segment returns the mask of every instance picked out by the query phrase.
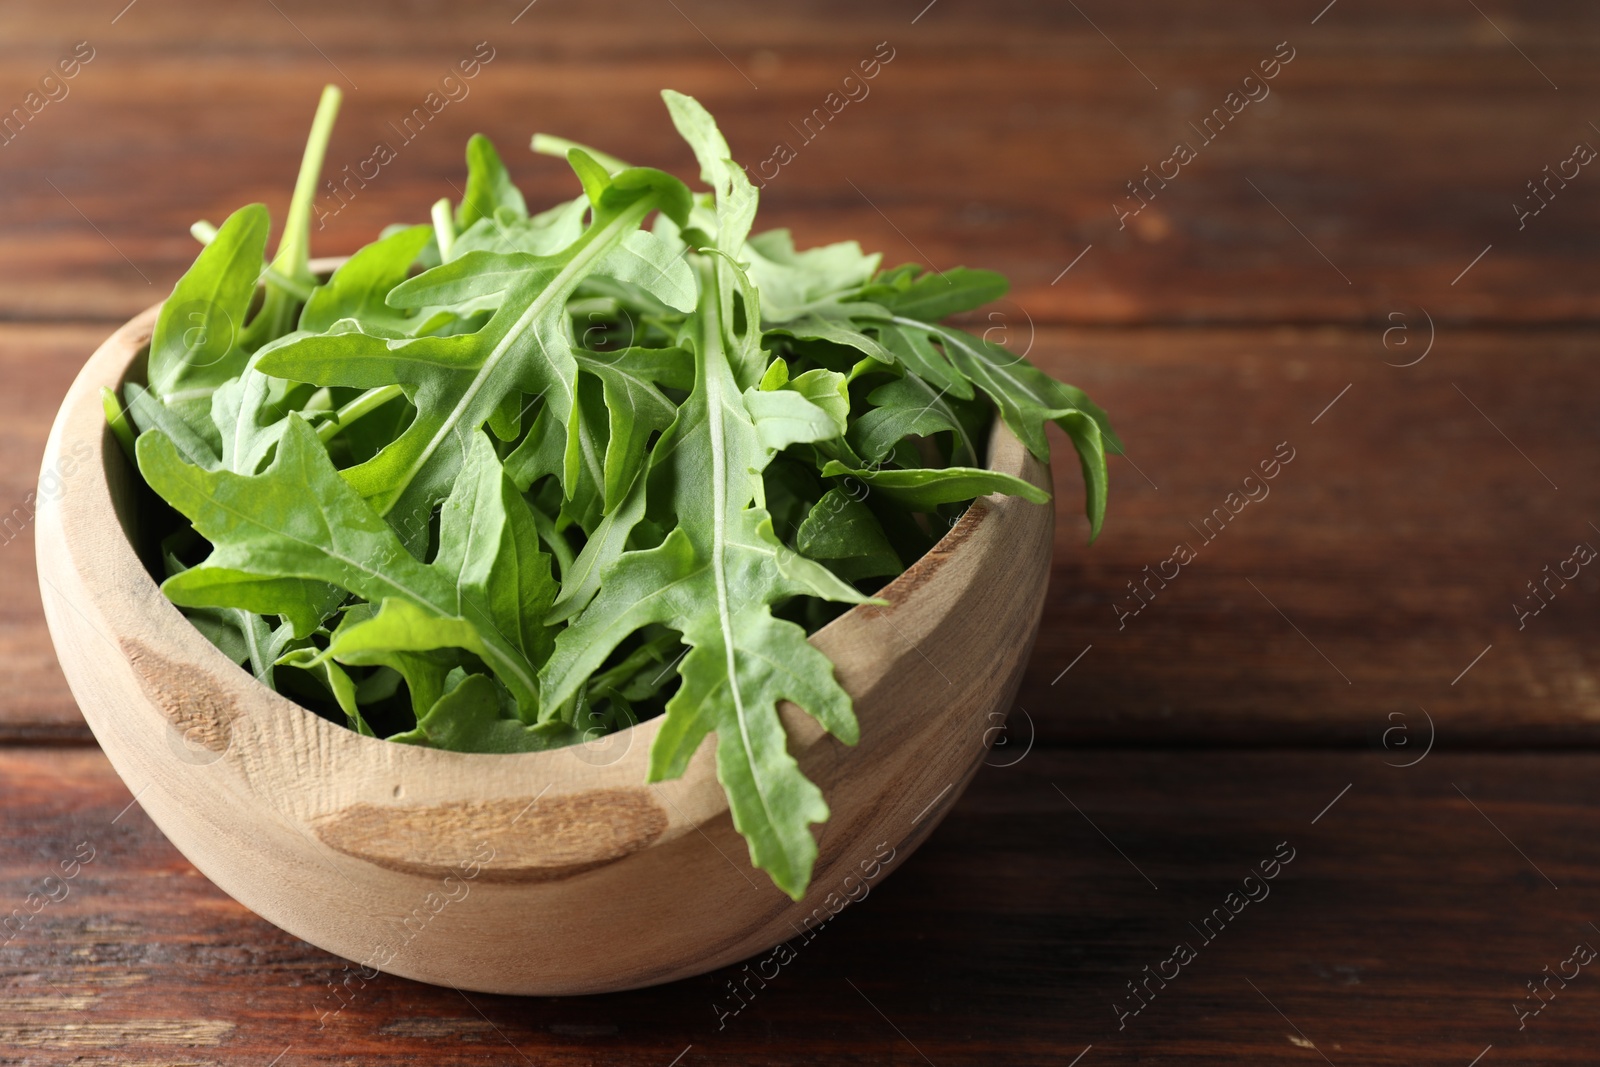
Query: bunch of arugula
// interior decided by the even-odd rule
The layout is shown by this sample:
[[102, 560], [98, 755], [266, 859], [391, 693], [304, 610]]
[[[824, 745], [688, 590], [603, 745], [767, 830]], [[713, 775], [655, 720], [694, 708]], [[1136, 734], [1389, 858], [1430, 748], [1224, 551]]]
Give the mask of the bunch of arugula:
[[1034, 485], [983, 468], [983, 446], [994, 412], [1042, 460], [1049, 421], [1065, 429], [1081, 458], [1092, 538], [1104, 517], [1107, 451], [1119, 448], [1102, 412], [1084, 396], [988, 341], [939, 322], [1003, 295], [1006, 281], [990, 271], [886, 269], [851, 241], [797, 253], [786, 230], [750, 235], [758, 197], [709, 115], [692, 97], [662, 95], [711, 192], [695, 194], [675, 177], [541, 134], [534, 150], [567, 158], [583, 193], [533, 216], [487, 138], [470, 139], [463, 200], [435, 204], [431, 225], [393, 227], [323, 280], [307, 258], [312, 200], [340, 95], [330, 86], [318, 110], [278, 251], [266, 262], [269, 214], [259, 203], [194, 232], [206, 245], [162, 309], [150, 344], [147, 381], [104, 396], [110, 425], [151, 488], [177, 512], [159, 546], [164, 591], [212, 642], [266, 683], [364, 734], [457, 751], [505, 754], [572, 745], [664, 713], [650, 757], [651, 782], [678, 776], [708, 733], [715, 732], [718, 773], [753, 863], [799, 900], [817, 854], [809, 825], [828, 818], [827, 804], [790, 755], [776, 705], [791, 700], [846, 744], [858, 737], [850, 699], [806, 634], [920, 557], [973, 497], [996, 491], [1046, 501]]

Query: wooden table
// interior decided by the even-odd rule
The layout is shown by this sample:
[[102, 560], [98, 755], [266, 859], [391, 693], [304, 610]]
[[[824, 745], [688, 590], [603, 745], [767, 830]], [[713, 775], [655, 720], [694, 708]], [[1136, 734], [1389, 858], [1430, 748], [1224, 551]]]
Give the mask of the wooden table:
[[[0, 1064], [940, 1064], [1589, 1064], [1600, 1049], [1600, 979], [1578, 964], [1600, 938], [1600, 567], [1570, 573], [1575, 545], [1600, 543], [1598, 172], [1573, 162], [1575, 144], [1600, 145], [1595, 9], [1579, 2], [1212, 4], [810, 2], [769, 10], [718, 0], [377, 5], [94, 0], [0, 11], [0, 108], [17, 106], [61, 58], [93, 54], [0, 149], [0, 526], [0, 916], [26, 903], [63, 860], [93, 858], [0, 949]], [[480, 997], [384, 977], [336, 1001], [337, 960], [267, 925], [217, 891], [164, 841], [94, 746], [60, 677], [39, 612], [26, 518], [48, 421], [79, 364], [113, 325], [161, 297], [195, 253], [186, 226], [259, 199], [281, 214], [318, 87], [331, 80], [348, 91], [329, 169], [356, 164], [485, 40], [494, 59], [316, 234], [318, 254], [347, 253], [391, 220], [417, 220], [460, 173], [465, 136], [480, 129], [499, 141], [532, 203], [570, 195], [571, 176], [519, 148], [533, 130], [552, 131], [691, 174], [654, 94], [666, 85], [700, 96], [751, 165], [787, 141], [795, 155], [763, 189], [763, 219], [809, 244], [854, 237], [898, 260], [1003, 269], [1016, 287], [985, 324], [1105, 404], [1126, 441], [1103, 539], [1087, 548], [1072, 464], [1057, 469], [1060, 539], [1045, 623], [1003, 744], [939, 832], [897, 875], [839, 918], [736, 1012], [731, 970], [647, 991], [572, 1000]], [[800, 124], [862, 59], [893, 51], [867, 89], [807, 140]], [[1244, 478], [1281, 448], [1292, 454], [1262, 499], [1238, 506]], [[1183, 542], [1197, 555], [1175, 578], [1143, 584]]]

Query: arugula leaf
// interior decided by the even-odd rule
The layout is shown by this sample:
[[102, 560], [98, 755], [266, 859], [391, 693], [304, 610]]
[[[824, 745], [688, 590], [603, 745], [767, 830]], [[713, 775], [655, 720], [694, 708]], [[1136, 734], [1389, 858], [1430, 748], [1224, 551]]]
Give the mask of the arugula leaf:
[[762, 313], [768, 323], [786, 323], [848, 296], [856, 296], [873, 277], [881, 261], [881, 254], [864, 254], [858, 242], [847, 241], [797, 252], [789, 229], [777, 229], [754, 235], [748, 241], [743, 254], [749, 261], [749, 275], [763, 297]]
[[[696, 385], [654, 453], [657, 470], [670, 490], [678, 524], [658, 548], [624, 553], [603, 573], [598, 594], [561, 634], [542, 675], [549, 701], [565, 701], [628, 634], [653, 623], [677, 629], [691, 649], [680, 664], [681, 687], [666, 707], [666, 720], [651, 753], [651, 780], [677, 776], [708, 732], [717, 731], [718, 771], [729, 797], [735, 824], [750, 844], [751, 859], [796, 900], [802, 895], [817, 853], [808, 825], [827, 818], [827, 804], [787, 751], [776, 704], [787, 699], [811, 713], [833, 734], [852, 744], [858, 733], [848, 698], [833, 679], [831, 662], [806, 641], [802, 628], [771, 616], [770, 606], [790, 596], [806, 594], [853, 603], [867, 599], [823, 568], [788, 549], [773, 534], [769, 515], [754, 503], [761, 486], [757, 476], [783, 444], [816, 439], [802, 418], [763, 438], [762, 415], [746, 406], [753, 393], [741, 393], [733, 367], [745, 364], [760, 336], [753, 304], [747, 303], [745, 331], [737, 332], [717, 281], [722, 263], [698, 261], [702, 303], [684, 338], [695, 354]], [[818, 407], [816, 424], [833, 433], [833, 421]], [[791, 406], [812, 405], [802, 395], [792, 394]]]
[[458, 258], [469, 251], [520, 252], [538, 256], [555, 255], [569, 246], [583, 234], [584, 220], [590, 205], [586, 196], [580, 196], [531, 217], [510, 219], [504, 214], [480, 218], [458, 235], [453, 247], [453, 254]]
[[509, 695], [492, 677], [479, 674], [462, 674], [448, 691], [441, 695], [428, 711], [419, 717], [416, 727], [410, 731], [390, 736], [390, 740], [462, 752], [505, 753], [543, 751], [576, 743], [582, 739], [581, 732], [565, 722], [550, 722], [528, 725], [503, 714]]
[[142, 434], [157, 429], [167, 436], [190, 463], [213, 470], [221, 463], [216, 444], [199, 433], [193, 424], [172, 407], [165, 404], [152, 392], [136, 382], [129, 382], [124, 385], [124, 395], [127, 401], [125, 413]]
[[405, 228], [360, 249], [335, 271], [327, 282], [313, 290], [300, 313], [299, 330], [313, 333], [328, 332], [341, 320], [353, 319], [371, 333], [387, 328], [395, 336], [404, 336], [423, 323], [415, 316], [406, 316], [387, 305], [386, 296], [405, 279], [432, 237], [432, 230], [424, 225]]
[[914, 265], [878, 279], [861, 290], [860, 299], [882, 306], [897, 315], [931, 323], [940, 321], [952, 315], [975, 309], [1000, 298], [1010, 289], [1007, 279], [996, 272], [958, 267], [942, 272], [912, 273], [921, 269]]
[[617, 509], [642, 466], [650, 435], [666, 429], [677, 415], [677, 406], [658, 389], [658, 385], [686, 391], [693, 385], [693, 358], [686, 349], [675, 348], [631, 348], [612, 353], [574, 352], [581, 368], [602, 382], [604, 405], [608, 413], [609, 429], [603, 479], [606, 514]]
[[187, 517], [216, 548], [204, 563], [165, 580], [162, 591], [178, 605], [197, 607], [228, 607], [281, 616], [293, 623], [296, 636], [307, 636], [325, 617], [324, 605], [306, 596], [310, 583], [327, 583], [384, 607], [364, 627], [405, 628], [408, 643], [391, 640], [390, 647], [411, 651], [462, 647], [479, 655], [507, 685], [530, 720], [538, 710], [536, 669], [515, 641], [503, 634], [473, 601], [472, 584], [446, 568], [417, 562], [402, 546], [397, 536], [339, 475], [308, 424], [292, 413], [272, 463], [259, 476], [207, 470], [187, 463], [164, 433], [153, 431], [138, 439], [139, 469], [152, 488]]
[[1047, 422], [1057, 422], [1073, 441], [1079, 453], [1087, 490], [1086, 511], [1091, 527], [1091, 541], [1097, 536], [1103, 522], [1107, 480], [1105, 452], [1121, 450], [1103, 411], [1080, 390], [1049, 377], [1003, 347], [953, 328], [929, 324], [897, 315], [890, 321], [906, 333], [919, 333], [939, 344], [942, 357], [961, 379], [976, 386], [995, 403], [1001, 418], [1036, 458], [1048, 459], [1049, 447], [1043, 428]]
[[270, 221], [265, 205], [253, 204], [232, 213], [179, 281], [158, 315], [149, 350], [148, 389], [151, 398], [216, 447], [220, 438], [209, 417], [212, 391], [240, 374], [248, 357], [243, 345], [243, 334], [260, 275]]
[[913, 435], [926, 437], [944, 431], [952, 432], [956, 441], [955, 458], [966, 465], [974, 465], [977, 459], [976, 443], [950, 398], [913, 373], [878, 387], [867, 395], [867, 403], [873, 407], [861, 416], [849, 430], [850, 441], [864, 457], [871, 461], [882, 461], [902, 439]]
[[[676, 129], [692, 150], [701, 169], [700, 176], [711, 188], [715, 199], [718, 227], [714, 244], [727, 255], [737, 258], [744, 246], [755, 217], [758, 201], [757, 191], [744, 172], [732, 159], [728, 145], [709, 112], [692, 97], [665, 89], [661, 94]], [[673, 218], [681, 226], [687, 225], [686, 219]], [[726, 271], [728, 265], [721, 265], [718, 272]]]
[[324, 655], [346, 665], [383, 667], [394, 671], [406, 684], [415, 718], [421, 719], [444, 693], [449, 672], [461, 665], [462, 655], [451, 649], [432, 649], [412, 650], [402, 647], [406, 643], [403, 639], [396, 641], [391, 627], [396, 620], [393, 615], [384, 621], [387, 625], [363, 629], [362, 625], [375, 617], [379, 610], [371, 604], [356, 604], [345, 611]]
[[867, 506], [841, 489], [835, 488], [824, 494], [797, 530], [797, 548], [806, 556], [826, 562], [835, 573], [848, 580], [897, 575], [905, 568], [877, 518]]
[[351, 729], [365, 736], [376, 736], [359, 709], [356, 686], [345, 671], [334, 661], [314, 648], [306, 647], [287, 652], [276, 661], [276, 665], [295, 667], [306, 671], [318, 679], [346, 716]]
[[509, 212], [513, 219], [526, 219], [529, 213], [524, 198], [512, 181], [498, 153], [489, 139], [481, 134], [475, 134], [468, 140], [467, 151], [468, 177], [462, 200], [455, 213], [457, 231], [466, 231], [480, 219], [495, 220], [501, 211]]
[[827, 461], [821, 472], [824, 477], [853, 477], [884, 493], [903, 505], [919, 511], [931, 511], [940, 505], [970, 500], [977, 496], [995, 493], [1018, 496], [1037, 504], [1047, 503], [1050, 498], [1047, 492], [1015, 476], [992, 470], [960, 467], [864, 470], [852, 469], [837, 461]]

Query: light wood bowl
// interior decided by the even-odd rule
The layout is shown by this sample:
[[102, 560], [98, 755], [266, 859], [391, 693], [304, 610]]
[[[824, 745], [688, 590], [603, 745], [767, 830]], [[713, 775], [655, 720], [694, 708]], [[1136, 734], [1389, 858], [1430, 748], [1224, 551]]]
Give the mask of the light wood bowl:
[[[783, 708], [790, 750], [827, 799], [832, 818], [815, 828], [821, 849], [807, 897], [796, 904], [751, 865], [715, 773], [713, 739], [702, 745], [680, 780], [646, 785], [647, 755], [661, 722], [653, 719], [593, 745], [522, 756], [459, 754], [366, 738], [309, 712], [263, 685], [213, 647], [161, 593], [131, 544], [139, 507], [138, 478], [105, 425], [98, 390], [143, 376], [143, 357], [159, 308], [151, 308], [115, 332], [88, 361], [63, 403], [48, 440], [37, 520], [38, 568], [46, 617], [66, 678], [96, 738], [136, 799], [176, 847], [222, 890], [280, 928], [355, 963], [343, 985], [384, 972], [475, 991], [547, 995], [593, 993], [659, 984], [722, 967], [812, 932], [845, 904], [870, 892], [939, 823], [982, 763], [1028, 659], [1046, 594], [1054, 510], [1005, 496], [976, 502], [935, 548], [883, 591], [891, 607], [855, 607], [810, 639], [834, 661], [861, 725], [858, 745], [843, 746], [793, 707]], [[1001, 427], [989, 447], [992, 466], [1050, 488], [1049, 472]]]

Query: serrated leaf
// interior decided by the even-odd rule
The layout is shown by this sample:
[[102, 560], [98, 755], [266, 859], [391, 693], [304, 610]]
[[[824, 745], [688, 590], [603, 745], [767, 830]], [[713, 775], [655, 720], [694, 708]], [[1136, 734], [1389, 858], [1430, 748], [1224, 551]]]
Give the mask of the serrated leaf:
[[636, 230], [628, 235], [596, 269], [596, 273], [636, 286], [655, 297], [668, 307], [684, 312], [693, 310], [695, 303], [694, 277], [681, 252], [650, 231]]
[[452, 251], [457, 258], [469, 251], [520, 252], [538, 256], [556, 255], [581, 237], [584, 228], [583, 221], [589, 209], [588, 197], [580, 196], [531, 217], [509, 220], [496, 216], [480, 218], [458, 234]]
[[605, 453], [603, 483], [606, 514], [616, 509], [639, 475], [650, 436], [667, 428], [676, 416], [677, 406], [660, 391], [659, 385], [687, 391], [693, 384], [693, 358], [686, 349], [676, 348], [630, 348], [608, 353], [574, 352], [581, 368], [601, 381], [609, 426]]
[[319, 681], [346, 716], [350, 729], [365, 736], [376, 736], [365, 720], [358, 705], [355, 685], [340, 665], [313, 647], [293, 650], [276, 660], [277, 665], [294, 667], [306, 671]]
[[543, 620], [557, 592], [549, 555], [542, 550], [534, 516], [525, 500], [506, 476], [488, 438], [477, 433], [457, 485], [441, 510], [440, 550], [432, 566], [455, 577], [460, 604], [481, 625], [487, 625], [521, 652], [527, 661], [538, 665], [546, 659], [554, 639]]
[[[833, 679], [831, 662], [807, 642], [802, 628], [771, 616], [771, 604], [802, 593], [855, 603], [865, 599], [825, 569], [788, 549], [774, 537], [766, 511], [754, 505], [760, 473], [773, 456], [734, 376], [730, 349], [756, 345], [760, 329], [749, 321], [741, 334], [725, 316], [717, 263], [700, 260], [701, 304], [684, 341], [695, 351], [696, 385], [655, 451], [663, 485], [670, 486], [678, 525], [658, 548], [624, 553], [604, 572], [597, 596], [560, 636], [543, 676], [548, 701], [566, 701], [626, 636], [652, 623], [671, 627], [692, 647], [679, 668], [684, 683], [667, 707], [667, 716], [652, 752], [652, 779], [677, 775], [708, 731], [717, 730], [719, 775], [728, 793], [736, 825], [750, 844], [752, 861], [796, 899], [803, 892], [817, 849], [807, 826], [826, 817], [826, 804], [786, 750], [776, 704], [790, 699], [848, 742], [857, 732], [848, 698]], [[816, 408], [797, 393], [790, 402]]]
[[393, 648], [465, 648], [483, 657], [532, 716], [538, 707], [536, 666], [486, 619], [470, 617], [474, 607], [458, 586], [458, 574], [415, 560], [380, 516], [339, 476], [312, 430], [298, 415], [291, 415], [272, 464], [258, 476], [206, 470], [186, 463], [167, 437], [158, 431], [144, 435], [138, 444], [139, 468], [152, 488], [187, 517], [215, 547], [204, 563], [168, 579], [161, 588], [175, 603], [188, 606], [237, 608], [296, 619], [299, 636], [309, 632], [310, 606], [298, 599], [309, 582], [323, 582], [385, 607], [367, 626], [374, 626], [387, 610], [400, 617], [412, 643]]
[[881, 254], [864, 254], [858, 242], [846, 241], [796, 252], [789, 229], [774, 229], [752, 236], [747, 242], [744, 254], [752, 280], [761, 295], [763, 317], [770, 324], [786, 323], [818, 308], [856, 294], [873, 277], [881, 260]]
[[694, 98], [671, 90], [663, 90], [662, 95], [676, 129], [693, 152], [700, 167], [701, 179], [709, 185], [715, 197], [718, 225], [715, 245], [728, 255], [737, 257], [744, 245], [756, 213], [758, 202], [757, 190], [740, 167], [733, 162], [728, 145], [709, 112]]

